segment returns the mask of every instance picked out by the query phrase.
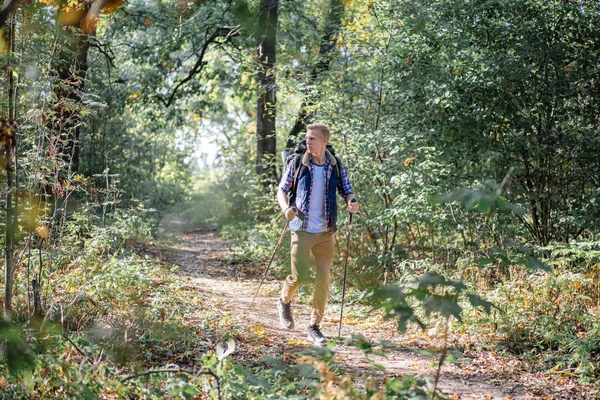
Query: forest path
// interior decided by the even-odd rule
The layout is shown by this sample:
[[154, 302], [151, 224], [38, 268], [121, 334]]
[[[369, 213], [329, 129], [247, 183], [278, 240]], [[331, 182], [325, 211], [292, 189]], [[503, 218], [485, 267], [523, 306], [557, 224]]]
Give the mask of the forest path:
[[[295, 330], [287, 330], [280, 327], [276, 307], [281, 282], [275, 279], [273, 274], [266, 280], [253, 307], [249, 307], [259, 283], [261, 271], [257, 274], [244, 264], [230, 262], [233, 255], [230, 242], [219, 239], [214, 233], [196, 232], [184, 235], [178, 244], [160, 249], [160, 259], [179, 266], [177, 273], [184, 278], [193, 290], [203, 293], [205, 298], [210, 299], [215, 315], [228, 319], [240, 328], [236, 341], [237, 348], [234, 357], [245, 364], [256, 362], [265, 354], [281, 357], [287, 362], [293, 363], [298, 358], [297, 353], [310, 348], [305, 331], [310, 316], [307, 304], [296, 304], [293, 309], [296, 323]], [[498, 362], [501, 357], [490, 352], [485, 354], [471, 352], [461, 360], [462, 367], [447, 365], [443, 367], [438, 388], [442, 393], [452, 399], [574, 399], [581, 398], [571, 391], [561, 392], [536, 374], [518, 372], [518, 368], [509, 368], [510, 362]], [[369, 355], [370, 361], [385, 367], [384, 371], [369, 369], [369, 363], [362, 351], [353, 346], [338, 343], [334, 348], [335, 358], [344, 372], [354, 374], [358, 382], [365, 382], [366, 378], [380, 379], [410, 375], [418, 377], [434, 376], [435, 370], [431, 358], [418, 352], [417, 348], [402, 347], [401, 340], [402, 336], [395, 331], [392, 324], [380, 322], [368, 325], [354, 315], [351, 305], [346, 305], [344, 314], [343, 339], [360, 333], [373, 342], [388, 340], [400, 345], [397, 349], [387, 351], [386, 357]], [[329, 315], [321, 326], [325, 335], [330, 338], [337, 336], [339, 320], [332, 316], [337, 305], [330, 305], [325, 313]]]

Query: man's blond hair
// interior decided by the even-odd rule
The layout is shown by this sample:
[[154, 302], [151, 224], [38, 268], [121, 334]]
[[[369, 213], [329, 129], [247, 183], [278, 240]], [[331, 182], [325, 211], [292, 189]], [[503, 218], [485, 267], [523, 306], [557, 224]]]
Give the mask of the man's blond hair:
[[309, 131], [318, 130], [322, 132], [327, 140], [329, 140], [330, 136], [330, 129], [328, 125], [320, 123], [316, 123], [314, 124], [309, 124], [307, 127], [307, 132]]

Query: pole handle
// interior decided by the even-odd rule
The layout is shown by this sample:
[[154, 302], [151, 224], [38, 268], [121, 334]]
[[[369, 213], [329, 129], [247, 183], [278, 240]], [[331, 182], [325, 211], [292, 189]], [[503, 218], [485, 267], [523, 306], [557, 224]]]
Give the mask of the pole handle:
[[[349, 223], [351, 229], [352, 223], [352, 219], [353, 213], [350, 212], [350, 218]], [[350, 205], [351, 204], [357, 203], [357, 202], [356, 198], [352, 198], [350, 201]]]

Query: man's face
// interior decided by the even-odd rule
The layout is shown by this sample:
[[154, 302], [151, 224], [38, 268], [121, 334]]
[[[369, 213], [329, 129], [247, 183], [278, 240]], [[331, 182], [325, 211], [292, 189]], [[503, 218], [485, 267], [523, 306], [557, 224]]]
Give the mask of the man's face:
[[324, 133], [320, 130], [317, 129], [313, 130], [309, 130], [306, 135], [307, 150], [310, 154], [314, 154], [318, 155], [325, 150], [327, 144], [327, 140]]

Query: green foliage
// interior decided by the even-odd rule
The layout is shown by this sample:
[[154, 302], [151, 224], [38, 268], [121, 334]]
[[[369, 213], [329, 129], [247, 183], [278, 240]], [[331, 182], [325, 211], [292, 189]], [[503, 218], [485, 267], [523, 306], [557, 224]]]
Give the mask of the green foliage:
[[[412, 321], [423, 328], [437, 317], [499, 335], [512, 352], [535, 351], [544, 368], [574, 374], [590, 382], [598, 377], [598, 303], [600, 203], [598, 141], [600, 95], [597, 73], [600, 51], [599, 3], [528, 0], [468, 1], [346, 0], [333, 52], [319, 53], [332, 1], [279, 2], [277, 62], [272, 72], [277, 81], [277, 143], [280, 151], [300, 111], [314, 113], [315, 121], [331, 124], [333, 144], [346, 166], [361, 205], [349, 249], [340, 246], [334, 262], [339, 266], [349, 250], [351, 299], [358, 302], [367, 290], [384, 285], [373, 297], [389, 318], [397, 318], [400, 331]], [[175, 295], [181, 284], [139, 254], [153, 234], [217, 228], [224, 237], [238, 240], [236, 259], [261, 267], [273, 250], [284, 223], [274, 199], [276, 187], [255, 174], [257, 67], [257, 0], [150, 2], [136, 0], [107, 9], [90, 38], [74, 27], [62, 29], [66, 5], [40, 2], [19, 5], [16, 49], [0, 57], [7, 70], [0, 105], [3, 114], [14, 99], [18, 125], [15, 161], [10, 160], [18, 185], [2, 188], [6, 197], [14, 196], [15, 209], [0, 209], [0, 221], [16, 220], [16, 274], [15, 324], [0, 323], [4, 368], [11, 374], [6, 396], [75, 397], [173, 397], [216, 396], [214, 378], [184, 371], [155, 373], [121, 383], [124, 367], [141, 373], [143, 363], [158, 364], [153, 358], [191, 347], [195, 337], [215, 334], [203, 316], [202, 335], [182, 323], [184, 308]], [[358, 388], [334, 377], [330, 351], [293, 366], [274, 359], [249, 367], [232, 363], [233, 341], [213, 349], [206, 345], [194, 360], [221, 378], [224, 392], [233, 397], [308, 397], [326, 393], [330, 381], [349, 397], [378, 394], [400, 398], [422, 397], [422, 381], [394, 379], [379, 387]], [[61, 329], [85, 355], [78, 354], [54, 329], [30, 325], [32, 276], [40, 283], [49, 319], [62, 322]], [[289, 267], [287, 239], [278, 253], [276, 272]], [[212, 145], [215, 159], [198, 162], [199, 154]], [[347, 233], [348, 215], [341, 211], [339, 239]], [[355, 343], [367, 353], [374, 349], [360, 337]], [[79, 139], [79, 165], [69, 144]], [[109, 362], [86, 362], [108, 352]], [[15, 77], [16, 87], [9, 86], [6, 76]], [[81, 368], [69, 359], [81, 356]], [[85, 67], [76, 63], [78, 55], [86, 60]], [[0, 243], [12, 251], [5, 236]]]
[[[462, 319], [462, 307], [457, 303], [466, 287], [463, 283], [447, 279], [439, 274], [427, 273], [410, 287], [392, 286], [387, 286], [374, 292], [371, 298], [375, 308], [384, 308], [386, 318], [398, 318], [398, 329], [402, 332], [406, 331], [408, 322], [413, 322], [419, 325], [422, 329], [426, 329], [426, 324], [417, 316], [417, 312], [411, 303], [413, 299], [421, 305], [427, 318], [433, 314], [441, 316], [447, 319], [454, 316], [460, 323]], [[471, 293], [466, 295], [472, 307], [482, 307], [488, 315], [491, 311], [492, 304], [484, 300], [480, 296]]]
[[[293, 365], [285, 363], [281, 357], [265, 356], [260, 364], [250, 370], [239, 365], [234, 365], [225, 361], [218, 370], [223, 372], [222, 378], [226, 393], [234, 398], [241, 397], [252, 399], [267, 398], [300, 399], [334, 396], [357, 399], [369, 399], [373, 396], [383, 396], [392, 399], [424, 399], [428, 396], [424, 389], [425, 381], [408, 377], [391, 379], [382, 384], [370, 380], [364, 389], [352, 383], [348, 376], [340, 376], [334, 361], [335, 353], [332, 349], [334, 345], [329, 345], [325, 348], [314, 348], [303, 353], [297, 364]], [[359, 339], [357, 346], [375, 346], [366, 341]], [[206, 365], [218, 365], [214, 355]]]
[[33, 353], [27, 344], [23, 339], [19, 327], [8, 321], [0, 320], [0, 352], [3, 357], [3, 362], [7, 367], [11, 375], [16, 376], [22, 376], [23, 373], [33, 371], [35, 364], [35, 359]]
[[[446, 194], [437, 197], [436, 201], [441, 204], [457, 201], [467, 210], [479, 212], [485, 214], [489, 214], [493, 212], [503, 212], [512, 211], [519, 215], [523, 215], [524, 210], [507, 202], [506, 200], [499, 195], [502, 188], [498, 186], [495, 182], [490, 181], [486, 181], [481, 189], [458, 189]], [[486, 186], [488, 188], [495, 188], [495, 193], [489, 190], [485, 190]]]
[[593, 332], [597, 331], [597, 318], [595, 314], [597, 287], [592, 279], [583, 274], [570, 272], [556, 263], [553, 274], [527, 274], [524, 269], [511, 271], [512, 279], [497, 286], [489, 295], [498, 306], [501, 311], [494, 320], [489, 322], [498, 326], [499, 334], [505, 339], [505, 346], [538, 364], [540, 368], [577, 374], [582, 381], [589, 382], [597, 373], [600, 360], [597, 356], [599, 343]]

